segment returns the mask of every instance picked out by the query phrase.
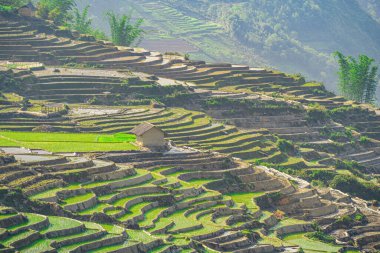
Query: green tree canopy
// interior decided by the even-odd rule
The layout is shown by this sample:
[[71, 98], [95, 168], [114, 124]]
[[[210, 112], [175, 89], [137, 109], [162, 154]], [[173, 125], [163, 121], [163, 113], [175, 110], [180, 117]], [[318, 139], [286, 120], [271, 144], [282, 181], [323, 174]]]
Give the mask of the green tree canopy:
[[350, 56], [344, 56], [341, 52], [336, 52], [335, 56], [337, 59], [339, 66], [339, 86], [340, 92], [345, 98], [356, 101], [362, 103], [374, 103], [375, 101], [377, 85], [378, 85], [378, 75], [377, 77], [378, 66], [375, 65], [375, 60], [365, 55], [361, 55], [356, 59]]
[[112, 41], [115, 45], [124, 46], [130, 46], [135, 43], [137, 45], [142, 38], [144, 31], [141, 27], [144, 20], [142, 19], [138, 19], [133, 24], [132, 19], [132, 14], [124, 15], [118, 15], [113, 12], [108, 12], [107, 15], [109, 23], [111, 30], [111, 35]]
[[86, 34], [86, 33], [90, 33], [92, 29], [92, 19], [88, 17], [89, 5], [85, 7], [81, 13], [78, 8], [74, 8], [73, 14], [73, 18], [71, 22], [69, 24], [70, 28], [76, 30], [81, 33]]
[[75, 30], [83, 34], [89, 34], [93, 36], [98, 39], [104, 40], [108, 39], [104, 32], [101, 31], [92, 27], [92, 20], [89, 16], [89, 11], [90, 5], [87, 5], [81, 12], [78, 8], [74, 7], [72, 13], [73, 18], [69, 21], [68, 21], [67, 25], [70, 29]]
[[74, 8], [76, 5], [75, 0], [41, 0], [38, 2], [37, 9], [37, 14], [42, 18], [51, 20], [55, 22], [56, 24], [61, 25], [68, 21], [71, 17], [71, 12]]
[[0, 5], [9, 6], [17, 8], [22, 6], [23, 5], [27, 4], [30, 1], [26, 0], [0, 0]]

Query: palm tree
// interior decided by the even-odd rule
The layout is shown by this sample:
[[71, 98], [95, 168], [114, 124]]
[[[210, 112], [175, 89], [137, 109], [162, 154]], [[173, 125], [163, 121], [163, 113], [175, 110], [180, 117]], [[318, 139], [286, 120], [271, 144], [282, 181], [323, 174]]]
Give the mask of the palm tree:
[[138, 44], [141, 40], [145, 31], [141, 28], [142, 23], [143, 25], [144, 20], [140, 18], [134, 23], [132, 23], [132, 14], [125, 15], [125, 14], [121, 16], [116, 14], [113, 12], [108, 12], [107, 15], [111, 31], [111, 35], [112, 41], [115, 45], [124, 46], [131, 46], [133, 43]]

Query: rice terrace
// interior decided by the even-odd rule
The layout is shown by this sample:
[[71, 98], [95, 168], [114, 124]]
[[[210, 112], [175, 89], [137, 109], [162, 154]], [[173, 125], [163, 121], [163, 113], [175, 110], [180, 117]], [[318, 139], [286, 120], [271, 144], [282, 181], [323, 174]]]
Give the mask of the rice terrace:
[[[362, 54], [357, 59], [337, 52], [331, 56], [337, 70], [337, 91], [300, 74], [288, 74], [264, 64], [253, 66], [226, 61], [247, 58], [253, 52], [275, 50], [284, 28], [282, 19], [273, 29], [267, 12], [271, 9], [294, 12], [292, 18], [307, 19], [298, 13], [298, 7], [312, 5], [314, 10], [325, 11], [325, 6], [316, 0], [273, 2], [257, 1], [183, 0], [97, 1], [51, 0], [0, 0], [0, 253], [106, 252], [111, 253], [205, 253], [224, 252], [247, 253], [292, 252], [324, 253], [331, 252], [380, 252], [380, 110], [376, 99], [378, 79], [376, 60]], [[352, 23], [368, 22], [370, 29], [376, 30], [375, 2], [364, 0], [351, 0], [362, 12], [369, 8], [371, 12], [361, 19], [353, 14]], [[262, 23], [265, 31], [246, 30], [245, 44], [236, 39], [250, 17]], [[248, 48], [248, 41], [262, 37], [267, 33], [274, 33], [264, 47]], [[293, 48], [283, 43], [277, 57], [282, 57]], [[225, 60], [224, 64], [215, 62], [216, 53]], [[145, 49], [142, 44], [163, 52]], [[345, 46], [337, 40], [330, 44]], [[328, 8], [338, 8], [335, 2]], [[287, 36], [296, 36], [294, 31]], [[321, 78], [329, 73], [320, 73]]]
[[126, 134], [117, 134], [113, 135], [99, 134], [71, 133], [47, 133], [25, 132], [0, 132], [0, 146], [9, 146], [18, 147], [20, 146], [31, 149], [42, 149], [53, 152], [81, 152], [104, 151], [138, 150], [138, 146], [132, 144], [136, 139], [134, 135]]

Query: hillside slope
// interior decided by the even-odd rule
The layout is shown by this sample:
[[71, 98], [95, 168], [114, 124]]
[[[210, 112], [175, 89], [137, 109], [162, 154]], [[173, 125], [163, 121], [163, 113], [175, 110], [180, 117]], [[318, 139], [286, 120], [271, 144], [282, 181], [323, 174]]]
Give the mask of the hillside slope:
[[[0, 130], [0, 170], [0, 252], [186, 252], [229, 252], [244, 253], [281, 252], [337, 252], [346, 247], [352, 252], [376, 252], [380, 247], [379, 211], [375, 200], [380, 201], [379, 181], [380, 169], [380, 116], [374, 108], [349, 101], [328, 92], [319, 83], [306, 83], [302, 77], [243, 65], [215, 64], [187, 60], [180, 56], [167, 55], [139, 48], [116, 47], [103, 41], [84, 41], [84, 36], [64, 30], [43, 20], [9, 14], [0, 17], [1, 68]], [[160, 127], [176, 145], [168, 152], [132, 151], [133, 136], [124, 135], [135, 126], [147, 121]], [[315, 236], [323, 232], [330, 242], [339, 239], [340, 245], [323, 242]], [[314, 234], [314, 223], [321, 227]], [[71, 218], [59, 220], [56, 215]], [[48, 152], [79, 152], [75, 153], [52, 153]]]
[[[316, 0], [302, 1], [298, 0], [276, 1], [245, 0], [227, 1], [223, 0], [213, 1], [190, 1], [164, 0], [160, 1], [144, 0], [136, 4], [131, 1], [122, 1], [118, 0], [108, 1], [106, 5], [99, 1], [91, 2], [87, 1], [80, 2], [83, 6], [88, 3], [92, 4], [92, 10], [98, 18], [103, 16], [104, 10], [111, 9], [124, 12], [129, 8], [134, 8], [136, 16], [145, 17], [148, 34], [141, 45], [149, 49], [163, 51], [162, 44], [167, 51], [176, 51], [189, 52], [192, 58], [209, 61], [242, 63], [258, 66], [271, 66], [290, 73], [301, 73], [310, 79], [321, 81], [331, 90], [336, 91], [336, 64], [330, 53], [338, 50], [351, 55], [366, 54], [380, 61], [380, 25], [374, 18], [378, 17], [378, 2], [360, 0], [360, 6], [356, 0], [342, 1], [326, 1]], [[103, 29], [107, 29], [105, 21], [101, 18], [96, 21], [98, 26]]]

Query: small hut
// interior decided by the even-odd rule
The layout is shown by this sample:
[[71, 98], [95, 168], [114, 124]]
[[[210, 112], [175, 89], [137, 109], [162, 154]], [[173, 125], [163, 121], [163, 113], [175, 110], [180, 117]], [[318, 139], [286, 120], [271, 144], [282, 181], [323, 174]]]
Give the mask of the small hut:
[[44, 113], [48, 114], [53, 113], [59, 112], [65, 109], [65, 104], [61, 103], [51, 103], [49, 104], [45, 104], [41, 105], [41, 112]]
[[18, 14], [25, 17], [34, 17], [36, 16], [36, 12], [37, 10], [35, 6], [34, 6], [32, 2], [27, 3], [29, 4], [23, 6], [18, 9]]
[[141, 145], [148, 148], [155, 149], [165, 149], [166, 145], [165, 136], [165, 132], [158, 127], [148, 122], [146, 122], [137, 126], [131, 130], [131, 133], [135, 134], [137, 137], [137, 142]]

